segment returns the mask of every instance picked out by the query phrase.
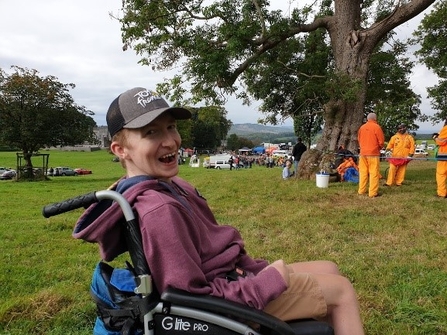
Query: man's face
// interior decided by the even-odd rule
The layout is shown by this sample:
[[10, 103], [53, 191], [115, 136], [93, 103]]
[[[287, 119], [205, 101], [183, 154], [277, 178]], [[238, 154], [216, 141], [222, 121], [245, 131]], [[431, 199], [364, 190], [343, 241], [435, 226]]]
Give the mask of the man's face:
[[124, 156], [128, 177], [140, 175], [148, 175], [158, 179], [168, 180], [178, 174], [178, 152], [181, 142], [181, 138], [177, 130], [176, 121], [169, 113], [164, 113], [148, 125], [141, 128], [128, 131], [127, 138], [127, 145], [123, 148], [124, 152]]

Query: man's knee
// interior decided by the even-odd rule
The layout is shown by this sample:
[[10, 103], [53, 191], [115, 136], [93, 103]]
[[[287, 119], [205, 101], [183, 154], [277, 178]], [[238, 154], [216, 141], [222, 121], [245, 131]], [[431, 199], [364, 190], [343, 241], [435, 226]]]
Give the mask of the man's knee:
[[322, 261], [324, 264], [325, 270], [326, 268], [326, 273], [339, 275], [340, 273], [339, 269], [337, 264], [331, 261]]
[[341, 276], [339, 283], [340, 287], [340, 299], [339, 303], [340, 305], [345, 304], [349, 304], [357, 301], [357, 295], [355, 290], [351, 282], [348, 278]]

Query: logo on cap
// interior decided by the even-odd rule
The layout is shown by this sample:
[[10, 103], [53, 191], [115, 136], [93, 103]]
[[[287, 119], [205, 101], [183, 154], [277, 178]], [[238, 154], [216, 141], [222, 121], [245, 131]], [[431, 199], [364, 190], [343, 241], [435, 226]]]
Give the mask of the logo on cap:
[[134, 95], [134, 97], [137, 97], [137, 104], [141, 105], [144, 109], [146, 106], [146, 105], [156, 100], [159, 100], [163, 98], [155, 92], [147, 90], [143, 90]]

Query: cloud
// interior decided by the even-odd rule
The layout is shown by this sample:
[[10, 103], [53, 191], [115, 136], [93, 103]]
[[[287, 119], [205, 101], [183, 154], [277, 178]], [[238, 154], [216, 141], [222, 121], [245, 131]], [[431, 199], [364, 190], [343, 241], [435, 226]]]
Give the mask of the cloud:
[[19, 1], [1, 1], [0, 11], [4, 14], [0, 23], [1, 38], [0, 43], [0, 67], [7, 71], [13, 65], [38, 70], [41, 76], [54, 75], [63, 83], [73, 83], [77, 86], [71, 93], [77, 103], [85, 106], [96, 114], [95, 119], [98, 124], [105, 124], [105, 114], [111, 101], [122, 92], [134, 86], [141, 86], [152, 88], [164, 78], [163, 73], [156, 73], [149, 68], [138, 64], [139, 59], [132, 50], [124, 52], [122, 48], [120, 26], [118, 22], [109, 16], [110, 12], [117, 13], [121, 5], [120, 0], [94, 0], [58, 1], [44, 0], [40, 1], [23, 0]]

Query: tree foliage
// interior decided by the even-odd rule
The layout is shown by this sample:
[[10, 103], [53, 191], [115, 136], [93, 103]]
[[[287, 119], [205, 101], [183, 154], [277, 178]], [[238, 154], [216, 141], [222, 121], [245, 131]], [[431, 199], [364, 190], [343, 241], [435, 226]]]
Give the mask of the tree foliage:
[[28, 168], [32, 168], [31, 156], [43, 147], [81, 144], [94, 137], [93, 129], [96, 125], [92, 117], [93, 113], [82, 106], [76, 105], [68, 90], [74, 88], [75, 84], [63, 84], [54, 76], [40, 77], [39, 71], [13, 66], [13, 71], [10, 75], [0, 68], [0, 126], [2, 130], [0, 134], [1, 142], [15, 148], [19, 148], [22, 152]]
[[443, 0], [436, 3], [433, 11], [424, 17], [418, 28], [414, 33], [414, 38], [413, 43], [419, 43], [421, 48], [415, 53], [426, 65], [430, 69], [438, 76], [439, 80], [438, 84], [427, 89], [428, 95], [432, 100], [431, 105], [437, 111], [431, 118], [433, 124], [447, 119], [447, 29], [447, 25], [446, 21], [447, 13], [447, 1]]
[[421, 113], [420, 107], [421, 98], [411, 88], [409, 77], [413, 68], [413, 62], [406, 57], [407, 46], [396, 40], [388, 49], [380, 49], [371, 56], [368, 79], [368, 86], [365, 105], [365, 116], [370, 112], [374, 112], [378, 114], [378, 121], [382, 128], [385, 134], [385, 138], [389, 138], [396, 133], [397, 127], [402, 123], [407, 125], [408, 130], [416, 130], [420, 127], [416, 124], [416, 120], [425, 121], [428, 117]]
[[244, 147], [252, 149], [255, 145], [254, 142], [244, 137], [240, 137], [237, 135], [233, 133], [228, 136], [227, 141], [226, 149], [237, 152], [239, 148], [240, 149]]
[[235, 151], [240, 148], [241, 148], [241, 145], [239, 137], [235, 134], [230, 134], [230, 135], [227, 140], [227, 144], [226, 146], [228, 150]]
[[194, 147], [198, 149], [214, 149], [221, 145], [222, 140], [226, 139], [228, 132], [233, 124], [226, 118], [227, 112], [224, 108], [215, 106], [206, 107], [194, 108], [195, 107], [188, 108], [192, 114], [191, 120], [183, 121], [179, 122], [178, 126], [182, 139], [182, 145], [188, 147]]

